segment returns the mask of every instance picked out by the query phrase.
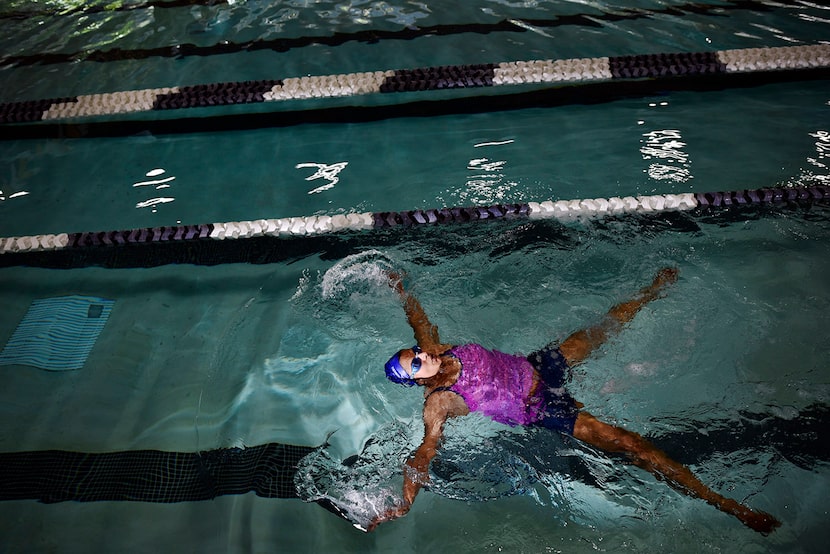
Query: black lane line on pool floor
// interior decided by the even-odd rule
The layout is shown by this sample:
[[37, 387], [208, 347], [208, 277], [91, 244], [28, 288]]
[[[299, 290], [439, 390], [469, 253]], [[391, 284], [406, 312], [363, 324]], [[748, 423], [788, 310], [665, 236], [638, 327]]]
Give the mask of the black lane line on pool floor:
[[[317, 45], [336, 47], [351, 42], [360, 42], [371, 44], [392, 40], [412, 40], [428, 36], [447, 36], [464, 34], [525, 33], [531, 31], [517, 23], [540, 28], [553, 28], [567, 26], [575, 26], [597, 28], [602, 26], [601, 22], [616, 23], [664, 16], [685, 17], [690, 15], [724, 17], [725, 12], [742, 11], [769, 12], [776, 8], [756, 0], [731, 0], [726, 4], [706, 4], [694, 2], [657, 9], [623, 9], [614, 13], [560, 15], [554, 18], [520, 18], [489, 23], [455, 24], [440, 24], [395, 30], [367, 30], [349, 33], [337, 33], [327, 36], [307, 36], [290, 38], [262, 39], [238, 43], [227, 41], [207, 46], [199, 46], [192, 44], [165, 45], [151, 48], [80, 51], [69, 53], [41, 53], [0, 58], [0, 65], [8, 67], [21, 67], [35, 65], [45, 65], [89, 61], [102, 63], [153, 58], [173, 58], [180, 59], [191, 56], [206, 56], [261, 51], [285, 52], [294, 49]], [[191, 5], [187, 0], [180, 0], [171, 6], [166, 6], [164, 2], [150, 3], [153, 7], [175, 7]], [[8, 16], [0, 15], [0, 19], [6, 18], [21, 19], [14, 16], [23, 12], [13, 12]], [[781, 0], [780, 4], [790, 6], [797, 4], [789, 0]]]
[[69, 501], [89, 502], [96, 501], [134, 501], [167, 503], [208, 500], [218, 496], [254, 492], [258, 496], [268, 498], [297, 498], [294, 478], [299, 461], [318, 448], [275, 443], [245, 448], [229, 448], [191, 453], [149, 450], [102, 453], [87, 453], [51, 450], [45, 451], [0, 453], [0, 500], [34, 499], [46, 503]]
[[[489, 94], [438, 100], [422, 100], [375, 106], [353, 106], [300, 110], [286, 110], [224, 115], [162, 119], [89, 122], [24, 123], [0, 125], [0, 140], [34, 140], [64, 138], [116, 138], [142, 134], [161, 135], [224, 132], [286, 127], [309, 124], [366, 123], [406, 117], [436, 117], [519, 110], [529, 108], [549, 108], [567, 105], [591, 105], [676, 92], [709, 92], [735, 88], [749, 88], [780, 83], [830, 80], [830, 68], [811, 68], [783, 71], [761, 71], [749, 73], [720, 73], [569, 84], [518, 93], [498, 94], [502, 87], [483, 87]], [[154, 112], [141, 112], [143, 116]], [[267, 107], [271, 103], [259, 103]]]
[[[253, 493], [263, 498], [299, 499], [294, 480], [300, 460], [321, 448], [275, 443], [250, 447], [217, 449], [203, 452], [174, 452], [151, 450], [90, 453], [55, 450], [0, 453], [0, 501], [21, 500], [36, 500], [43, 503], [113, 501], [172, 503], [210, 500], [219, 496]], [[706, 422], [706, 435], [682, 419], [673, 425], [674, 430], [650, 438], [653, 442], [683, 464], [692, 465], [702, 463], [718, 452], [754, 450], [760, 445], [798, 467], [809, 471], [819, 464], [830, 462], [830, 410], [824, 405], [811, 405], [789, 418], [748, 411], [738, 412], [740, 417]], [[600, 487], [580, 457], [565, 456], [572, 478]], [[440, 452], [432, 470], [449, 474], [441, 477], [451, 479], [458, 469], [442, 465]], [[344, 518], [343, 514], [326, 501], [317, 501], [322, 506]], [[343, 461], [353, 464], [359, 459], [359, 455]]]

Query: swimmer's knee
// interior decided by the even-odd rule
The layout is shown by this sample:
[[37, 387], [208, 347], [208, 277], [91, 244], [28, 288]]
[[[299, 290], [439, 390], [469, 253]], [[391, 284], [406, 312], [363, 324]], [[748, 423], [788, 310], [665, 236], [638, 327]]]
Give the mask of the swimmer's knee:
[[640, 435], [631, 431], [605, 423], [601, 421], [589, 413], [582, 411], [577, 417], [574, 427], [574, 437], [583, 441], [611, 452], [624, 452], [638, 457], [649, 450], [649, 443]]
[[586, 331], [579, 331], [566, 338], [559, 346], [559, 350], [569, 366], [572, 367], [586, 359], [594, 348]]
[[591, 414], [585, 411], [580, 411], [574, 423], [573, 436], [578, 439], [593, 445], [604, 436], [603, 427], [607, 425], [601, 422]]

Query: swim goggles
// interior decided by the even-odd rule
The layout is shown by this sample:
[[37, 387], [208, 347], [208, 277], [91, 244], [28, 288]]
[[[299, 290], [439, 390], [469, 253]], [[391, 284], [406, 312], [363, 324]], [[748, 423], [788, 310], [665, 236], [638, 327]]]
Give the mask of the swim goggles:
[[401, 364], [400, 359], [400, 352], [393, 355], [385, 365], [386, 376], [391, 381], [408, 387], [416, 384], [414, 377], [417, 372], [422, 368], [422, 360], [416, 356], [423, 351], [416, 345], [411, 348], [415, 355], [411, 363], [411, 375], [407, 373]]

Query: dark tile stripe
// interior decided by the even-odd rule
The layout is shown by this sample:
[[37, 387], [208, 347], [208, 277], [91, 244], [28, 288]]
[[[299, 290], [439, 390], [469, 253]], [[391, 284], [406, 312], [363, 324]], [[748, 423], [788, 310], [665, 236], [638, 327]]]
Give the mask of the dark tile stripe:
[[231, 448], [191, 453], [148, 450], [101, 453], [50, 451], [0, 453], [0, 500], [34, 499], [46, 503], [69, 501], [135, 501], [168, 503], [207, 500], [218, 496], [251, 492], [266, 498], [297, 498], [294, 478], [300, 459], [316, 449], [311, 447], [273, 443], [247, 448]]

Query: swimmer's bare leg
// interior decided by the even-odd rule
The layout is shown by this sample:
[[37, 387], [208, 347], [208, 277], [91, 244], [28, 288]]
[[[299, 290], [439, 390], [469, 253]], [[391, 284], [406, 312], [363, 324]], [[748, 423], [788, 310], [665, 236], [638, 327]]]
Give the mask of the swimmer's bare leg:
[[689, 496], [702, 499], [722, 511], [738, 518], [743, 524], [760, 533], [768, 534], [781, 525], [773, 516], [763, 512], [753, 510], [715, 492], [705, 485], [685, 466], [671, 459], [663, 452], [637, 434], [602, 422], [586, 412], [580, 412], [574, 426], [573, 437], [607, 451], [627, 454], [635, 465], [652, 473], [659, 479], [663, 479], [671, 486], [680, 492]]
[[632, 299], [611, 308], [603, 320], [597, 325], [574, 333], [564, 340], [559, 346], [560, 350], [570, 366], [580, 363], [588, 357], [592, 352], [620, 330], [624, 324], [630, 321], [642, 307], [659, 296], [663, 289], [677, 280], [678, 272], [677, 268], [664, 268], [658, 272], [652, 283], [643, 289]]

